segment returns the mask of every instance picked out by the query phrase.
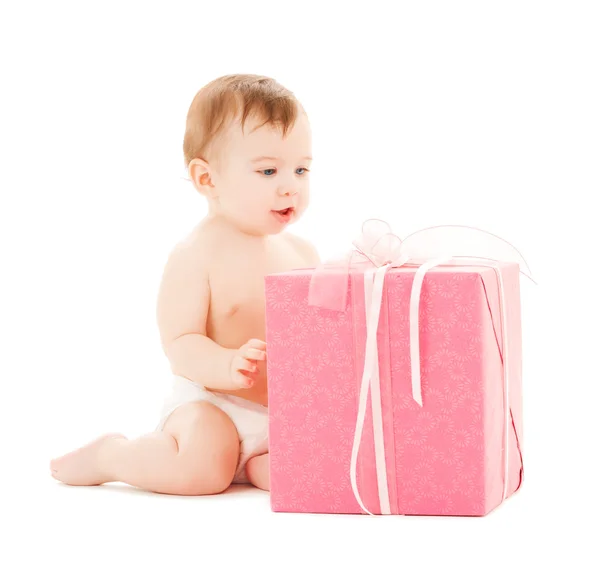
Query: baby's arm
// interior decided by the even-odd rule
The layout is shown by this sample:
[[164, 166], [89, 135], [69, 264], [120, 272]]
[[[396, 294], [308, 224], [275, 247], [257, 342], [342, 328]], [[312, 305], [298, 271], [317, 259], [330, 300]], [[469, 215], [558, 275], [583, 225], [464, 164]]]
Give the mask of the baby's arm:
[[196, 243], [178, 245], [170, 255], [165, 267], [159, 291], [157, 307], [157, 318], [162, 346], [174, 373], [209, 388], [216, 389], [236, 389], [241, 387], [233, 383], [231, 372], [232, 362], [238, 350], [224, 348], [206, 336], [206, 324], [210, 298], [210, 292], [207, 270], [208, 256], [199, 251]]

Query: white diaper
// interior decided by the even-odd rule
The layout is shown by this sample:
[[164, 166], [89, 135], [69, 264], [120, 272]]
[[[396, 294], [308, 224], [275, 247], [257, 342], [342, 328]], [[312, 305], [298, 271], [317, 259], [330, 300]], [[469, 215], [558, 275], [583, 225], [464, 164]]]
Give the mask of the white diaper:
[[164, 403], [159, 424], [156, 430], [161, 430], [170, 414], [177, 408], [185, 403], [199, 401], [208, 401], [227, 414], [237, 429], [240, 440], [240, 456], [233, 483], [249, 483], [244, 468], [251, 457], [268, 452], [268, 409], [261, 405], [235, 396], [207, 391], [200, 385], [180, 376], [174, 376], [171, 394]]

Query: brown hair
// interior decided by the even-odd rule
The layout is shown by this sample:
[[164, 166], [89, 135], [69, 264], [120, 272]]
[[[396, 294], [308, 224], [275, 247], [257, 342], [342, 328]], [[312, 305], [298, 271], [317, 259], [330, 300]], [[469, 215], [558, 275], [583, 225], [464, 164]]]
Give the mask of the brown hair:
[[198, 91], [191, 104], [187, 115], [183, 146], [185, 166], [187, 168], [191, 160], [198, 157], [207, 160], [207, 154], [211, 152], [215, 142], [228, 126], [229, 122], [241, 114], [241, 124], [242, 130], [249, 115], [256, 115], [262, 122], [261, 126], [268, 124], [280, 128], [284, 137], [295, 122], [299, 112], [302, 108], [294, 94], [269, 77], [249, 74], [237, 74], [223, 76], [215, 79]]

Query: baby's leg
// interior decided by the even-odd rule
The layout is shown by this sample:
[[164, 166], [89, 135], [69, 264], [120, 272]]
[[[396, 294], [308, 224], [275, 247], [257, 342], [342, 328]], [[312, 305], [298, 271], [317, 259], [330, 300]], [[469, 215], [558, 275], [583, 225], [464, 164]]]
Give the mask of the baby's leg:
[[162, 431], [153, 433], [131, 440], [115, 434], [104, 436], [85, 446], [51, 462], [52, 476], [69, 485], [96, 485], [108, 482], [119, 481], [147, 490], [160, 493], [184, 495], [199, 495], [220, 493], [229, 487], [235, 474], [239, 457], [239, 438], [235, 427], [229, 417], [221, 410], [208, 402], [201, 401], [188, 403], [179, 407], [169, 416]]
[[262, 490], [269, 491], [270, 489], [269, 472], [269, 454], [268, 453], [253, 457], [246, 463], [246, 474], [250, 483]]

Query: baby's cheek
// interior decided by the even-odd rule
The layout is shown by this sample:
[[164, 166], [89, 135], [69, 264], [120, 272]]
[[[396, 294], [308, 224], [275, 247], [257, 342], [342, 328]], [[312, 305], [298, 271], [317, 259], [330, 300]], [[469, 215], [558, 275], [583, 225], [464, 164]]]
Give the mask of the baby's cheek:
[[264, 209], [261, 204], [261, 203], [256, 196], [253, 200], [251, 195], [248, 196], [251, 198], [246, 198], [241, 201], [238, 206], [241, 213], [247, 217], [260, 213], [264, 212]]

